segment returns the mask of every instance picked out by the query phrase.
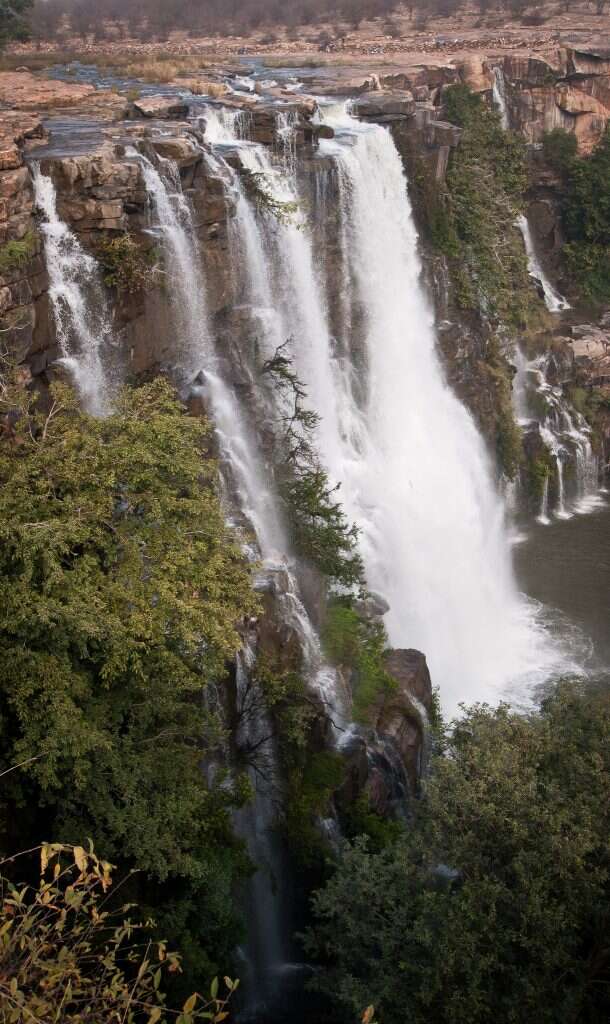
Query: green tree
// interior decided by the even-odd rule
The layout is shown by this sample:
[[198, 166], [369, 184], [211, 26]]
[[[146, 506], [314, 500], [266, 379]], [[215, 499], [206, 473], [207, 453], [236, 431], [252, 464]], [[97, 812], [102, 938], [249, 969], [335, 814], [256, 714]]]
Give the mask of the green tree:
[[521, 715], [506, 708], [473, 707], [447, 734], [445, 754], [436, 758], [416, 820], [394, 846], [372, 855], [363, 839], [348, 848], [336, 874], [313, 899], [317, 925], [308, 938], [309, 948], [330, 965], [320, 984], [349, 1016], [372, 999], [384, 1024], [488, 1023], [597, 1024], [605, 1019], [610, 978], [609, 918], [610, 732], [610, 698], [607, 687], [596, 691], [579, 684], [564, 683], [534, 714]]
[[563, 221], [568, 242], [563, 251], [568, 271], [578, 283], [584, 295], [602, 302], [610, 300], [610, 128], [607, 127], [605, 134], [594, 152], [589, 157], [572, 160], [568, 167], [568, 176], [563, 207]]
[[291, 358], [285, 354], [286, 341], [262, 367], [261, 376], [271, 382], [277, 394], [278, 403], [283, 410], [280, 426], [280, 436], [276, 452], [276, 470], [280, 494], [296, 552], [316, 567], [330, 582], [351, 590], [363, 586], [363, 564], [357, 550], [358, 528], [347, 520], [341, 504], [336, 498], [340, 485], [333, 486], [321, 464], [314, 442], [319, 416], [306, 406], [307, 390], [293, 368]]
[[26, 40], [30, 33], [29, 16], [34, 0], [0, 0], [0, 48], [12, 40]]
[[[230, 830], [229, 811], [244, 795], [217, 772], [217, 784], [208, 786], [202, 766], [217, 756], [224, 734], [214, 695], [225, 678], [227, 662], [240, 645], [236, 624], [255, 609], [248, 571], [226, 528], [216, 489], [217, 466], [201, 456], [209, 428], [204, 421], [186, 415], [167, 383], [160, 379], [135, 390], [125, 390], [108, 419], [94, 420], [81, 410], [71, 389], [55, 386], [49, 408], [39, 413], [19, 386], [4, 386], [5, 428], [0, 443], [0, 768], [27, 763], [7, 776], [1, 811], [5, 853], [50, 834], [65, 842], [78, 842], [82, 835], [92, 835], [103, 856], [142, 871], [149, 885], [163, 884], [167, 914], [172, 913], [173, 884], [186, 886], [195, 919], [207, 907], [206, 929], [212, 934], [219, 914], [228, 917], [232, 875], [244, 858]], [[232, 939], [224, 920], [226, 942]]]

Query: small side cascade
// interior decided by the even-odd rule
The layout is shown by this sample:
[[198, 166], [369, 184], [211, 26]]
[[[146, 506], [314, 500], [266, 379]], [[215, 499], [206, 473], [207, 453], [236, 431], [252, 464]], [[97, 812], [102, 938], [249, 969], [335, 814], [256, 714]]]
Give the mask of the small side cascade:
[[503, 69], [499, 66], [493, 67], [493, 83], [492, 92], [493, 100], [500, 114], [502, 128], [506, 131], [510, 126], [510, 122], [506, 97], [506, 87]]
[[98, 417], [109, 413], [111, 403], [111, 369], [114, 344], [110, 316], [103, 290], [99, 267], [93, 256], [85, 252], [76, 236], [60, 218], [57, 211], [57, 196], [52, 178], [43, 174], [36, 163], [32, 168], [36, 205], [43, 215], [41, 226], [50, 285], [49, 292], [61, 356], [61, 362], [71, 373], [87, 410]]
[[529, 275], [541, 287], [545, 304], [550, 313], [558, 313], [571, 308], [567, 300], [555, 289], [543, 270], [536, 254], [534, 243], [529, 223], [525, 215], [519, 215], [516, 222], [522, 234], [527, 257]]
[[284, 165], [286, 169], [289, 173], [294, 173], [296, 166], [296, 140], [295, 129], [297, 121], [297, 116], [294, 112], [288, 111], [279, 111], [277, 117], [276, 135], [278, 139]]
[[237, 1019], [241, 1022], [264, 1020], [280, 1001], [287, 971], [292, 966], [289, 960], [290, 938], [289, 890], [284, 851], [276, 827], [277, 810], [281, 802], [281, 783], [272, 725], [263, 696], [251, 676], [256, 651], [251, 643], [246, 643], [235, 659], [235, 693], [237, 726], [235, 734], [238, 762], [246, 768], [254, 797], [233, 815], [236, 834], [244, 841], [255, 870], [245, 887], [244, 906], [247, 927], [245, 939], [237, 952], [244, 962], [240, 996], [241, 1008]]
[[[555, 483], [551, 492], [549, 476], [545, 480], [541, 502], [541, 509], [536, 521], [549, 526], [553, 518], [570, 519], [575, 514], [585, 514], [596, 510], [604, 504], [603, 491], [600, 484], [599, 461], [593, 450], [591, 439], [591, 429], [583, 416], [568, 403], [561, 388], [548, 381], [549, 355], [542, 355], [528, 361], [519, 350], [515, 356], [517, 367], [514, 391], [515, 410], [520, 424], [525, 431], [535, 428], [546, 449], [552, 457], [555, 467]], [[554, 504], [550, 512], [552, 494]]]

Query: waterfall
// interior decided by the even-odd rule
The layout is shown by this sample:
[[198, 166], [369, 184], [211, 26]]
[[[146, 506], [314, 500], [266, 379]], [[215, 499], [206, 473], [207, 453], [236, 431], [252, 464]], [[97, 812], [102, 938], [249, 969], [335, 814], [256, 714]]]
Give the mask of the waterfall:
[[[412, 221], [403, 167], [388, 130], [354, 120], [343, 109], [325, 112], [324, 118], [335, 130], [336, 138], [320, 142], [320, 154], [338, 179], [340, 227], [333, 241], [341, 247], [342, 286], [351, 288], [350, 298], [331, 294], [332, 286], [314, 251], [311, 230], [295, 171], [288, 165], [276, 166], [265, 147], [233, 138], [245, 171], [258, 176], [277, 203], [299, 203], [299, 212], [285, 222], [264, 211], [242, 210], [251, 223], [242, 245], [249, 296], [256, 305], [275, 311], [265, 344], [269, 345], [288, 326], [295, 365], [320, 419], [319, 450], [349, 518], [361, 528], [360, 544], [369, 587], [387, 597], [391, 609], [384, 620], [393, 646], [415, 646], [425, 651], [446, 708], [453, 712], [459, 701], [499, 697], [545, 677], [562, 659], [549, 648], [530, 608], [518, 593], [513, 577], [502, 502], [495, 492], [489, 458], [472, 418], [447, 386], [435, 348], [433, 318], [422, 289], [415, 228]], [[350, 316], [343, 321], [341, 336], [332, 337], [329, 328], [329, 306], [358, 309], [359, 344], [354, 348]]]
[[519, 215], [516, 222], [522, 234], [527, 257], [529, 274], [542, 288], [545, 303], [548, 310], [554, 314], [571, 308], [567, 300], [560, 295], [549, 280], [543, 270], [536, 255], [533, 238], [527, 218], [523, 215]]
[[169, 161], [163, 161], [164, 178], [146, 157], [141, 157], [142, 170], [147, 190], [151, 198], [157, 229], [163, 241], [166, 269], [171, 285], [168, 291], [171, 298], [182, 351], [178, 349], [177, 356], [181, 364], [181, 375], [190, 381], [197, 379], [203, 381], [201, 388], [209, 402], [225, 463], [230, 469], [238, 494], [238, 506], [252, 524], [264, 558], [281, 560], [283, 547], [282, 538], [283, 533], [273, 496], [267, 484], [259, 456], [235, 395], [225, 382], [219, 369], [210, 333], [205, 286], [190, 207], [182, 191], [177, 168]]
[[565, 492], [563, 462], [560, 451], [555, 454], [557, 474], [558, 486], [558, 498], [556, 514], [558, 518], [566, 519], [571, 517], [569, 512], [567, 512], [565, 502]]
[[505, 131], [509, 129], [510, 123], [506, 98], [505, 81], [503, 70], [500, 66], [493, 67], [493, 83], [492, 92], [493, 100], [500, 113], [502, 127]]
[[245, 888], [244, 901], [246, 924], [246, 938], [238, 952], [246, 963], [243, 978], [244, 1003], [239, 1020], [260, 1020], [275, 1005], [281, 993], [282, 974], [286, 971], [286, 951], [289, 946], [289, 921], [287, 893], [281, 885], [286, 878], [283, 849], [275, 828], [277, 807], [280, 794], [280, 780], [271, 722], [260, 689], [253, 684], [251, 673], [254, 656], [252, 649], [247, 643], [236, 659], [236, 706], [238, 721], [235, 737], [237, 749], [247, 760], [247, 772], [255, 797], [234, 814], [235, 833], [243, 839], [255, 869]]
[[542, 525], [550, 525], [550, 519], [548, 514], [549, 494], [549, 477], [547, 475], [544, 481], [541, 499], [541, 505], [539, 514], [537, 517], [537, 521]]
[[61, 356], [60, 361], [71, 373], [87, 410], [94, 415], [101, 416], [107, 413], [110, 407], [110, 383], [108, 379], [108, 367], [111, 361], [113, 342], [110, 318], [96, 260], [83, 249], [76, 236], [58, 216], [56, 191], [52, 179], [42, 174], [38, 165], [34, 163], [32, 170], [36, 205], [44, 217], [41, 228], [50, 283], [49, 292]]
[[[586, 514], [602, 506], [604, 502], [599, 480], [599, 465], [590, 440], [591, 429], [582, 415], [572, 407], [563, 394], [561, 387], [553, 386], [549, 381], [549, 356], [545, 354], [528, 361], [518, 348], [515, 354], [517, 370], [514, 383], [514, 406], [519, 422], [526, 428], [533, 423], [537, 423], [541, 438], [555, 460], [557, 479], [557, 506], [552, 512], [557, 519], [570, 519], [575, 513]], [[537, 518], [544, 525], [550, 525], [548, 481], [543, 499], [543, 508]], [[565, 476], [566, 464], [575, 467], [575, 480], [568, 485]]]
[[[303, 270], [299, 277], [300, 292], [298, 300], [291, 294], [286, 299], [286, 305], [278, 303], [269, 271], [265, 238], [238, 177], [228, 165], [224, 164], [238, 194], [236, 216], [230, 230], [230, 241], [234, 270], [239, 276], [239, 289], [247, 301], [259, 329], [262, 358], [270, 357], [287, 339], [298, 319], [297, 302], [306, 301], [308, 288], [314, 288], [313, 270], [303, 249], [304, 237], [295, 224], [268, 224], [277, 243], [280, 238], [281, 262], [288, 277], [296, 262]], [[262, 555], [267, 565], [282, 564], [283, 583], [278, 598], [283, 619], [299, 636], [303, 659], [303, 668], [310, 684], [319, 695], [334, 725], [342, 729], [346, 723], [345, 695], [339, 690], [337, 675], [324, 659], [319, 639], [301, 598], [297, 581], [290, 565], [292, 554], [275, 505], [272, 517], [261, 522], [263, 514], [251, 516]], [[240, 146], [240, 156], [245, 169], [264, 178], [264, 187], [273, 190], [273, 196], [287, 202], [294, 201], [294, 194], [282, 181], [262, 146], [243, 141]], [[242, 124], [230, 115], [215, 110], [206, 112], [206, 140], [219, 147], [218, 159], [222, 159], [222, 145], [235, 146]], [[257, 493], [264, 489], [262, 471], [259, 459]], [[270, 503], [274, 503], [275, 495], [272, 489], [267, 491]], [[250, 443], [250, 459], [256, 461], [256, 452]], [[256, 500], [256, 494], [249, 499], [250, 508]], [[259, 367], [252, 367], [253, 375]]]
[[[386, 596], [391, 608], [385, 620], [393, 646], [413, 646], [425, 651], [445, 707], [453, 711], [459, 701], [498, 697], [553, 658], [515, 587], [502, 503], [494, 488], [491, 463], [472, 418], [446, 383], [437, 353], [432, 314], [425, 297], [403, 165], [387, 128], [359, 123], [340, 111], [325, 118], [337, 131], [337, 139], [320, 143], [322, 153], [334, 159], [339, 177], [340, 205], [347, 241], [346, 257], [364, 319], [366, 398], [359, 409], [350, 398], [350, 378], [327, 365], [326, 379], [337, 380], [340, 392], [335, 401], [341, 445], [328, 451], [332, 476], [341, 483], [346, 513], [359, 524], [368, 585]], [[332, 420], [335, 410], [319, 403], [318, 412]]]
[[[522, 234], [526, 251], [529, 275], [539, 284], [542, 289], [544, 300], [548, 310], [554, 314], [571, 308], [566, 299], [561, 296], [553, 286], [544, 272], [537, 257], [530, 227], [527, 219], [524, 215], [520, 215], [516, 222]], [[503, 69], [497, 65], [493, 70], [493, 76], [494, 80], [492, 92], [494, 102], [500, 113], [502, 127], [506, 132], [510, 127], [510, 122], [506, 98], [505, 81]]]

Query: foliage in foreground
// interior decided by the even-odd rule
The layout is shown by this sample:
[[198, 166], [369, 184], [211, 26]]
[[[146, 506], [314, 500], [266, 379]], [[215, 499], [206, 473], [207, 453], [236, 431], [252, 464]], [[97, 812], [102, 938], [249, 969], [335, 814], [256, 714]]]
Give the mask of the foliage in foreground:
[[92, 849], [45, 843], [40, 849], [41, 873], [38, 887], [18, 886], [0, 875], [2, 906], [0, 913], [0, 997], [4, 1024], [28, 1024], [53, 1021], [57, 1024], [82, 1024], [85, 1020], [105, 1024], [135, 1024], [136, 1020], [150, 1024], [193, 1024], [204, 1020], [219, 1024], [228, 1016], [226, 1005], [238, 983], [226, 978], [227, 997], [218, 997], [218, 979], [213, 980], [209, 998], [192, 993], [179, 1013], [168, 1008], [162, 987], [163, 978], [180, 971], [180, 957], [168, 949], [165, 942], [152, 940], [149, 925], [134, 922], [128, 915], [133, 908], [126, 904], [119, 909], [108, 910], [111, 885], [111, 865], [97, 857]]
[[372, 854], [363, 839], [349, 847], [335, 875], [314, 898], [315, 927], [308, 937], [309, 949], [331, 965], [319, 982], [346, 1019], [372, 999], [384, 1024], [455, 1024], [456, 1020], [476, 1024], [520, 1024], [527, 1019], [542, 1024], [598, 1024], [605, 1019], [610, 981], [609, 919], [610, 733], [610, 694], [566, 682], [533, 714], [521, 715], [502, 708], [474, 707], [447, 733], [445, 754], [436, 758], [416, 821], [396, 844]]
[[71, 844], [90, 834], [104, 857], [142, 872], [138, 899], [158, 902], [156, 888], [163, 884], [162, 927], [188, 945], [203, 971], [215, 970], [205, 956], [222, 956], [237, 938], [231, 915], [231, 886], [244, 857], [232, 836], [229, 813], [243, 795], [217, 777], [216, 785], [208, 787], [201, 765], [216, 753], [224, 728], [206, 695], [224, 682], [226, 662], [240, 645], [236, 624], [254, 609], [249, 574], [226, 529], [216, 490], [216, 466], [201, 457], [208, 425], [185, 414], [166, 381], [158, 380], [118, 397], [113, 415], [101, 421], [84, 414], [70, 388], [55, 387], [50, 410], [38, 413], [23, 389], [4, 385], [4, 426], [0, 445], [0, 770], [22, 765], [6, 776], [0, 813], [0, 846], [6, 854], [39, 843], [46, 835]]

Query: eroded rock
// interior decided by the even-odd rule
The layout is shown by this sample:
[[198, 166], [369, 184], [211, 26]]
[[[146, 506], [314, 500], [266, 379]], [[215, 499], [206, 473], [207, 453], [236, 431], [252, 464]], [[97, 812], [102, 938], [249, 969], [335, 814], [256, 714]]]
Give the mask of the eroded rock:
[[147, 118], [176, 119], [183, 118], [188, 115], [188, 104], [181, 96], [172, 96], [154, 95], [140, 98], [134, 101], [132, 105], [133, 109], [137, 115]]

